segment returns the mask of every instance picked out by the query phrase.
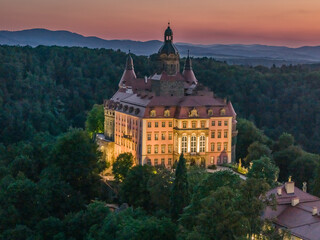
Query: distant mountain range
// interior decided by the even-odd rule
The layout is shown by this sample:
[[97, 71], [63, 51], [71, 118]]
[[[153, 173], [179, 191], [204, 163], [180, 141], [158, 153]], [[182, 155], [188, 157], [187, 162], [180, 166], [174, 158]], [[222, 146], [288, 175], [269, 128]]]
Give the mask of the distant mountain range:
[[[195, 57], [210, 57], [233, 64], [250, 65], [261, 65], [270, 66], [273, 64], [279, 65], [286, 64], [299, 64], [320, 63], [320, 46], [307, 46], [296, 48], [292, 48], [281, 46], [271, 46], [254, 44], [250, 45], [234, 44], [230, 45], [219, 44], [205, 45], [185, 43], [175, 43], [182, 57], [186, 55], [188, 50], [190, 50], [190, 54]], [[124, 51], [128, 53], [129, 49], [136, 55], [150, 55], [156, 52], [163, 43], [157, 40], [146, 41], [120, 40], [107, 40], [96, 37], [87, 37], [67, 31], [53, 31], [45, 29], [29, 29], [31, 30], [13, 31], [0, 31], [0, 45], [17, 45], [24, 46], [28, 45], [34, 47], [41, 45], [52, 46], [52, 45], [61, 46], [73, 46], [93, 48], [104, 48]]]

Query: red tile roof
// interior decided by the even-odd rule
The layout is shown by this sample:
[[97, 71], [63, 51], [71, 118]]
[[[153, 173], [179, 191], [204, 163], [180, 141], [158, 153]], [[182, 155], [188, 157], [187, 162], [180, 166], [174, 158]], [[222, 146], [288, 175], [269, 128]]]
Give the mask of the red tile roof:
[[[274, 193], [277, 203], [277, 209], [272, 211], [271, 207], [267, 207], [264, 213], [263, 218], [272, 219], [275, 224], [281, 227], [285, 227], [290, 231], [292, 235], [308, 240], [316, 240], [320, 239], [320, 218], [319, 214], [312, 215], [313, 207], [317, 207], [319, 213], [320, 207], [320, 199], [317, 197], [302, 191], [298, 188], [294, 187], [294, 194], [287, 194], [284, 184], [281, 188], [281, 195], [277, 195], [277, 187], [271, 190], [266, 194], [269, 196]], [[299, 203], [293, 207], [291, 204], [292, 199], [299, 198]]]

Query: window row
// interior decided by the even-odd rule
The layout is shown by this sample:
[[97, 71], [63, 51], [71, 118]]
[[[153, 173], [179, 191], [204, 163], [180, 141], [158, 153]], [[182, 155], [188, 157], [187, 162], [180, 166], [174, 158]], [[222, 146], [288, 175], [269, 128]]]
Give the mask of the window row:
[[[216, 126], [216, 121], [214, 120], [212, 121], [211, 122], [211, 126]], [[217, 125], [219, 126], [223, 126], [222, 125], [222, 121], [217, 121]], [[228, 126], [228, 121], [226, 120], [224, 121], [223, 122], [224, 122], [224, 126]]]
[[[217, 159], [217, 163], [219, 164], [223, 163], [227, 163], [228, 161], [228, 156], [218, 156]], [[213, 164], [214, 164], [214, 159], [215, 159], [213, 155], [210, 160], [210, 163]]]
[[[148, 128], [151, 128], [152, 126], [152, 122], [148, 122], [147, 124]], [[159, 122], [154, 122], [154, 127], [157, 127], [155, 128], [159, 127]], [[166, 122], [161, 122], [161, 127], [166, 127]], [[172, 122], [170, 122], [172, 121], [168, 122], [168, 127], [172, 127]]]
[[[190, 139], [190, 152], [193, 153], [197, 152], [197, 137], [195, 136], [191, 136]], [[187, 151], [188, 140], [187, 136], [183, 136], [181, 139], [181, 151], [182, 153], [186, 153]], [[199, 152], [205, 152], [205, 145], [206, 139], [205, 141], [205, 136], [200, 136], [199, 141]]]
[[222, 144], [223, 144], [223, 149], [224, 151], [228, 151], [228, 144], [227, 142], [221, 143], [220, 142], [218, 143], [211, 143], [211, 152], [218, 151], [218, 152], [221, 151]]
[[[223, 136], [224, 138], [228, 138], [228, 130], [224, 130], [223, 132]], [[216, 136], [216, 131], [211, 131], [211, 138], [215, 138]], [[221, 138], [222, 136], [222, 131], [217, 131], [217, 138]]]
[[[172, 144], [167, 145], [163, 144], [160, 146], [161, 148], [161, 153], [166, 153], [166, 147], [168, 152], [168, 153], [172, 153], [173, 152], [173, 148]], [[153, 149], [153, 153], [156, 154], [158, 154], [159, 153], [159, 145], [154, 145]], [[147, 145], [147, 154], [151, 154], [152, 152], [152, 145]]]
[[[200, 121], [200, 126], [199, 126], [197, 121], [192, 121], [191, 124], [191, 128], [196, 128], [200, 127], [201, 128], [205, 128], [206, 126], [206, 121]], [[189, 127], [188, 124], [188, 122], [187, 121], [183, 121], [182, 124], [182, 128], [186, 128]]]
[[[165, 165], [165, 158], [160, 158], [162, 159], [155, 159], [154, 158], [153, 163], [151, 159], [147, 159], [147, 164], [151, 166], [152, 165], [156, 166], [162, 164], [160, 165]], [[168, 166], [172, 166], [173, 162], [172, 163], [172, 158], [168, 158], [167, 163]]]
[[[162, 132], [161, 135], [161, 140], [166, 140], [166, 134], [167, 136], [166, 132]], [[152, 133], [147, 133], [147, 139], [148, 141], [152, 140]], [[154, 136], [154, 140], [159, 140], [159, 133], [155, 133], [153, 134]], [[172, 132], [169, 132], [168, 135], [168, 140], [172, 140]]]

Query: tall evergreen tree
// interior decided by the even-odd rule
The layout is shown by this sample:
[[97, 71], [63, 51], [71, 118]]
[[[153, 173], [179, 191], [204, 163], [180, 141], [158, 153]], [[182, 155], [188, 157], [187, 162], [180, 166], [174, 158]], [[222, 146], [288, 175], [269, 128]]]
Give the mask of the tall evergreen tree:
[[171, 216], [173, 220], [177, 220], [182, 212], [184, 207], [186, 207], [189, 203], [188, 181], [187, 175], [186, 160], [183, 155], [184, 154], [181, 154], [179, 160], [175, 174], [175, 180], [174, 180], [171, 194], [170, 203], [170, 208]]

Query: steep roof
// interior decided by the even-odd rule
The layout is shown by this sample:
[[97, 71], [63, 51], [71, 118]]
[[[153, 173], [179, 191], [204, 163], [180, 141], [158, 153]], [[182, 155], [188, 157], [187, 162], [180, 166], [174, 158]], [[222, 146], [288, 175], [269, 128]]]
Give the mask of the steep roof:
[[[294, 193], [287, 193], [284, 185], [280, 187], [281, 191], [281, 195], [277, 195], [277, 187], [271, 190], [267, 193], [267, 197], [274, 193], [277, 203], [277, 209], [272, 211], [271, 207], [267, 207], [264, 213], [263, 218], [272, 219], [274, 223], [279, 226], [287, 228], [292, 234], [303, 239], [310, 240], [318, 240], [320, 235], [320, 218], [319, 214], [320, 204], [320, 199], [317, 197], [302, 191], [298, 188], [294, 186]], [[299, 203], [292, 207], [291, 201], [297, 198], [299, 199]], [[317, 214], [313, 215], [313, 211], [314, 207], [317, 207]]]

